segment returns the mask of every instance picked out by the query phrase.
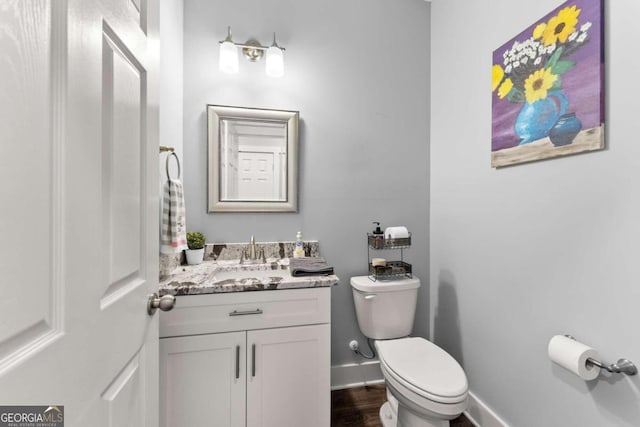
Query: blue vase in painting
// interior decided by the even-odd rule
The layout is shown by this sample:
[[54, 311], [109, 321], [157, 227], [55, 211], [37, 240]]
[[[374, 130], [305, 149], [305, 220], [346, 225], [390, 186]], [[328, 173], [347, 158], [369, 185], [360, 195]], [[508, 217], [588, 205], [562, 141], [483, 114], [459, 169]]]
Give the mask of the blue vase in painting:
[[575, 113], [568, 113], [561, 116], [553, 127], [549, 130], [549, 138], [554, 146], [562, 146], [571, 144], [582, 128], [582, 122], [576, 117]]
[[559, 119], [559, 118], [565, 114], [568, 107], [568, 100], [565, 94], [559, 91], [552, 91], [547, 94], [547, 97], [536, 101], [532, 103], [525, 103], [521, 109], [515, 121], [515, 130], [516, 134], [520, 139], [519, 145], [530, 143], [548, 136], [549, 132]]

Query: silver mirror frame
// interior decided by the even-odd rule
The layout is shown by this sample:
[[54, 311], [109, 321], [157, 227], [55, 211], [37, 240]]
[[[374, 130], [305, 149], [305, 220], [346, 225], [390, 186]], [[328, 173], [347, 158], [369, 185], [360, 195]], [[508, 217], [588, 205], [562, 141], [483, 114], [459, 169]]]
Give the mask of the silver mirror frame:
[[[213, 105], [207, 105], [208, 143], [208, 212], [297, 212], [298, 189], [297, 184], [298, 178], [299, 112], [295, 111], [251, 108]], [[233, 201], [221, 200], [220, 181], [220, 121], [231, 118], [280, 122], [286, 124], [287, 132], [287, 181], [286, 186], [287, 196], [285, 201]]]

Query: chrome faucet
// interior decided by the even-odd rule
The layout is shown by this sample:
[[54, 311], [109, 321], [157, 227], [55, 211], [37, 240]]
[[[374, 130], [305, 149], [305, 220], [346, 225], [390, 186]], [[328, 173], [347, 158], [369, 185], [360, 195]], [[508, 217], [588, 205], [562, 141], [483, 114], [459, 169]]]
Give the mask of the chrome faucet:
[[266, 260], [264, 252], [264, 248], [258, 249], [255, 242], [255, 237], [251, 236], [250, 242], [248, 248], [245, 248], [241, 253], [240, 264], [251, 263], [260, 263], [258, 262], [266, 263]]

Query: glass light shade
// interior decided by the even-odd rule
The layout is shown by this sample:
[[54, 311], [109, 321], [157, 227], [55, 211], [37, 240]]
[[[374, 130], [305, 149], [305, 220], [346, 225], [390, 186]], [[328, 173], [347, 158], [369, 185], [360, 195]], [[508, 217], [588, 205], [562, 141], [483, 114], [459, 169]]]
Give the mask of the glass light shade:
[[219, 69], [223, 72], [229, 74], [233, 74], [238, 73], [239, 68], [238, 59], [238, 54], [236, 46], [232, 42], [226, 41], [220, 44]]
[[272, 46], [267, 49], [266, 64], [266, 74], [271, 77], [282, 77], [284, 74], [283, 56], [283, 52], [280, 48], [275, 46]]

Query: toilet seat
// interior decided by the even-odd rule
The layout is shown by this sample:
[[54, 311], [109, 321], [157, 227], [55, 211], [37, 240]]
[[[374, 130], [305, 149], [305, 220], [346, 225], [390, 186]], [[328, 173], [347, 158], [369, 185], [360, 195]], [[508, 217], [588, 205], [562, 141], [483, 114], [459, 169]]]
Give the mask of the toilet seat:
[[433, 402], [444, 404], [455, 404], [465, 402], [467, 397], [468, 387], [466, 376], [462, 368], [454, 358], [442, 349], [424, 338], [414, 337], [376, 341], [375, 345], [378, 350], [380, 361], [388, 374], [392, 377], [395, 382], [413, 392]]

